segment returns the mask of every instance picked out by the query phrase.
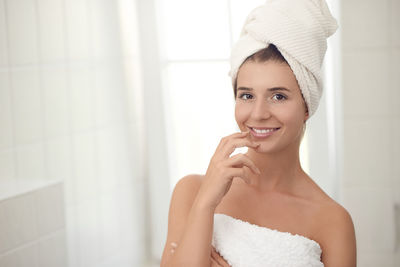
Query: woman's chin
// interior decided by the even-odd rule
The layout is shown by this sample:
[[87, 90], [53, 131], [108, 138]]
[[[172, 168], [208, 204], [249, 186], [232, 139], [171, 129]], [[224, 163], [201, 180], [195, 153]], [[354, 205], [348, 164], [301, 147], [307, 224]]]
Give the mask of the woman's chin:
[[250, 151], [250, 149], [257, 153], [264, 154], [272, 154], [276, 152], [276, 150], [274, 148], [270, 147], [269, 148], [267, 144], [260, 144], [258, 147], [254, 148], [249, 148]]

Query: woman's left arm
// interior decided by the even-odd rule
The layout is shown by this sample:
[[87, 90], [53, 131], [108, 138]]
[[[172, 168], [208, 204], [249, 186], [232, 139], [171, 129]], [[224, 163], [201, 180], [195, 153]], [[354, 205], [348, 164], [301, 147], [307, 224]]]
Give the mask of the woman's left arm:
[[356, 267], [356, 241], [354, 225], [351, 216], [346, 209], [339, 205], [335, 205], [335, 206], [325, 210], [325, 214], [322, 220], [324, 225], [321, 241], [322, 255], [321, 259], [324, 264], [324, 267]]

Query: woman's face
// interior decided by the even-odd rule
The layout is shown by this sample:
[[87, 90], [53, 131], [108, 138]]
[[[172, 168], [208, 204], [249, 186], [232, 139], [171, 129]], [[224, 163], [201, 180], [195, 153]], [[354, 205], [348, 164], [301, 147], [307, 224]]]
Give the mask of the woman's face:
[[243, 64], [239, 70], [237, 78], [237, 94], [235, 108], [235, 119], [241, 131], [251, 131], [250, 138], [261, 144], [257, 149], [258, 152], [272, 152], [284, 149], [290, 145], [294, 145], [299, 146], [303, 129], [303, 123], [308, 117], [305, 104], [295, 76], [288, 64], [274, 61], [269, 61], [260, 63], [253, 61], [248, 61]]

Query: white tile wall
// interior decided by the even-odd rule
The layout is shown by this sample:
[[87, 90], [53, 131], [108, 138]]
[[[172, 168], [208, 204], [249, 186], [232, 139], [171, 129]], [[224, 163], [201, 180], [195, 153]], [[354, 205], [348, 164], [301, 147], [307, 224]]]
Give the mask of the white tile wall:
[[34, 200], [34, 204], [36, 208], [36, 212], [37, 230], [39, 235], [43, 236], [52, 232], [55, 232], [59, 230], [64, 228], [65, 224], [64, 203], [63, 191], [63, 187], [57, 185], [53, 185], [37, 191], [33, 194]]
[[[391, 101], [389, 103], [391, 111], [394, 117], [400, 118], [400, 106], [399, 102], [400, 96], [400, 89], [399, 91], [400, 85], [400, 41], [398, 46], [391, 49], [389, 67], [390, 65], [390, 70], [389, 70], [391, 86], [392, 89], [389, 96], [388, 96]], [[399, 22], [398, 26], [399, 24], [400, 26], [400, 20]], [[398, 29], [399, 31], [400, 33], [400, 29]]]
[[[49, 184], [42, 183], [35, 185], [34, 183], [24, 184], [21, 180], [21, 184], [15, 183], [15, 195], [4, 199], [4, 196], [0, 196], [0, 236], [2, 241], [0, 245], [0, 266], [26, 267], [31, 266], [43, 267], [52, 266], [66, 266], [65, 225], [64, 216], [63, 193], [62, 195], [63, 188], [60, 182]], [[24, 187], [23, 191], [18, 190], [23, 188]]]
[[41, 267], [39, 264], [37, 250], [38, 252], [38, 247], [35, 245], [28, 245], [17, 250], [13, 253], [7, 254], [1, 257], [0, 258], [0, 266], [5, 267]]
[[5, 9], [4, 0], [0, 0], [0, 69], [1, 69], [8, 65], [7, 46], [7, 37], [6, 26]]
[[38, 238], [37, 221], [34, 202], [34, 198], [32, 194], [26, 194], [0, 202], [2, 218], [3, 218], [3, 226], [1, 230], [4, 233], [0, 234], [5, 238], [2, 239], [0, 253], [2, 253], [22, 245], [23, 244], [33, 241]]
[[357, 266], [370, 267], [382, 266], [389, 267], [397, 267], [398, 265], [394, 260], [392, 254], [390, 253], [372, 253], [374, 252], [363, 255], [364, 256], [358, 258]]
[[350, 1], [341, 1], [342, 9], [343, 84], [344, 124], [344, 175], [341, 188], [343, 204], [351, 213], [356, 229], [358, 266], [362, 267], [377, 266], [388, 266], [392, 267], [400, 265], [400, 252], [394, 253], [395, 247], [395, 234], [394, 203], [400, 203], [400, 143], [400, 107], [399, 103], [400, 95], [400, 64], [399, 30], [400, 5], [398, 0], [388, 0], [384, 1], [374, 0], [352, 0]]
[[389, 119], [366, 118], [352, 119], [345, 118], [344, 123], [345, 133], [344, 146], [346, 152], [344, 156], [344, 175], [343, 186], [384, 186], [391, 187], [396, 177], [394, 176], [393, 169], [395, 164], [392, 157], [392, 141], [394, 138], [391, 131], [380, 131], [374, 129], [390, 129], [392, 121]]
[[6, 13], [8, 32], [10, 64], [13, 66], [30, 64], [38, 62], [38, 36], [37, 13], [35, 2], [35, 0], [6, 0]]
[[94, 81], [94, 107], [96, 127], [103, 127], [110, 124], [124, 121], [127, 115], [123, 105], [121, 105], [121, 99], [124, 99], [122, 93], [122, 75], [121, 71], [115, 63], [110, 66], [100, 64], [95, 66], [93, 71]]
[[70, 110], [71, 124], [72, 130], [75, 134], [77, 132], [90, 130], [94, 128], [94, 111], [93, 113], [94, 105], [94, 99], [93, 95], [94, 90], [92, 84], [92, 77], [91, 75], [92, 71], [88, 63], [82, 64], [73, 65], [68, 69], [69, 83], [68, 93], [70, 104]]
[[344, 47], [377, 47], [384, 46], [388, 43], [389, 33], [388, 29], [389, 25], [388, 14], [389, 10], [388, 1], [368, 0], [353, 0], [349, 1], [341, 1], [342, 9], [342, 18], [343, 44]]
[[[143, 100], [143, 93], [139, 90], [130, 90], [125, 93], [125, 97], [128, 104], [128, 116], [129, 116], [128, 120], [133, 123], [141, 124], [143, 121], [143, 117], [140, 110], [143, 110], [144, 101]], [[140, 64], [139, 59], [129, 58], [124, 61], [124, 73], [126, 85], [130, 88], [141, 88], [143, 82], [141, 78], [142, 72], [140, 68]]]
[[117, 127], [119, 128], [99, 130], [96, 134], [96, 140], [98, 149], [97, 152], [97, 164], [99, 172], [97, 178], [101, 194], [115, 193], [119, 187], [128, 184], [132, 178], [131, 173], [132, 169], [129, 163], [130, 162], [129, 153], [127, 145], [127, 136], [124, 135], [127, 130], [123, 127]]
[[89, 41], [92, 55], [95, 60], [103, 61], [106, 58], [112, 58], [119, 57], [121, 53], [121, 48], [118, 24], [117, 9], [115, 2], [104, 0], [87, 0], [88, 6], [88, 15], [90, 31], [91, 36], [93, 39]]
[[87, 1], [77, 0], [66, 0], [65, 3], [66, 25], [66, 43], [68, 58], [70, 60], [88, 59], [90, 56], [90, 51], [89, 49], [90, 45], [89, 41], [90, 39], [90, 35], [88, 19], [88, 8]]
[[[108, 240], [102, 240], [102, 230], [101, 226], [102, 224], [102, 220], [100, 210], [100, 206], [99, 201], [95, 200], [91, 200], [89, 201], [81, 202], [76, 208], [77, 224], [76, 226], [79, 251], [79, 266], [95, 266], [95, 264], [101, 262], [106, 258], [112, 255], [112, 251], [102, 251], [102, 248]], [[114, 220], [110, 217], [110, 221]]]
[[44, 113], [44, 134], [45, 138], [66, 135], [70, 132], [68, 126], [69, 120], [68, 114], [67, 83], [66, 71], [64, 67], [58, 68], [49, 68], [45, 67], [41, 69]]
[[[0, 266], [28, 266], [33, 267], [61, 266], [80, 267], [103, 266], [119, 263], [113, 266], [140, 266], [145, 259], [145, 209], [141, 206], [144, 200], [143, 191], [133, 191], [134, 186], [142, 188], [144, 182], [138, 167], [142, 159], [139, 151], [136, 119], [140, 106], [133, 104], [138, 99], [126, 99], [137, 95], [132, 93], [136, 87], [140, 87], [139, 56], [138, 47], [124, 46], [125, 59], [122, 52], [120, 22], [118, 1], [93, 0], [0, 0], [0, 129], [0, 180], [18, 180], [64, 179], [64, 190], [51, 188], [33, 197], [30, 202], [21, 203], [27, 209], [38, 206], [41, 214], [25, 212], [22, 216], [35, 216], [39, 218], [24, 218], [29, 224], [23, 224], [19, 234], [2, 231], [8, 223], [0, 217], [0, 240], [9, 240], [0, 244]], [[135, 76], [122, 63], [128, 60], [134, 62]], [[14, 253], [1, 254], [10, 247], [10, 242], [17, 246]], [[31, 236], [47, 235], [35, 244]], [[61, 206], [65, 207], [65, 215], [53, 210]], [[53, 199], [61, 194], [66, 198], [62, 203]], [[59, 230], [62, 219], [66, 222], [66, 230]], [[65, 242], [67, 251], [64, 255], [62, 246]], [[135, 4], [131, 2], [128, 8], [135, 8]], [[0, 205], [0, 213], [6, 212]], [[130, 138], [137, 138], [131, 143]], [[131, 81], [125, 82], [128, 77]]]
[[119, 193], [112, 193], [107, 195], [102, 196], [99, 203], [101, 208], [100, 216], [100, 225], [102, 242], [101, 253], [110, 253], [113, 255], [117, 254], [120, 247], [120, 239], [123, 234], [120, 227], [120, 220], [121, 216], [120, 212]]
[[44, 149], [42, 143], [33, 143], [31, 144], [22, 145], [15, 147], [16, 157], [16, 174], [15, 178], [20, 180], [27, 179], [34, 179], [38, 180], [40, 179], [44, 179], [45, 175]]
[[65, 20], [64, 13], [64, 0], [36, 0], [37, 6], [39, 32], [40, 48], [40, 59], [44, 62], [61, 60], [65, 58], [65, 28], [64, 24]]
[[11, 106], [11, 95], [9, 79], [9, 75], [8, 71], [0, 72], [0, 125], [2, 125], [2, 129], [0, 132], [0, 148], [10, 148], [13, 144], [13, 128]]
[[391, 91], [389, 76], [390, 69], [389, 62], [389, 56], [386, 50], [379, 48], [358, 48], [356, 49], [345, 49], [343, 53], [343, 85], [345, 89], [343, 93], [344, 113], [345, 117], [356, 117], [365, 116], [378, 118], [389, 115], [391, 106], [387, 103], [391, 101], [389, 96]]
[[[357, 241], [357, 249], [362, 252], [376, 253], [389, 252], [394, 252], [395, 238], [392, 233], [394, 229], [394, 215], [392, 191], [390, 187], [380, 186], [370, 187], [358, 186], [356, 187], [348, 187], [343, 190], [344, 196], [343, 202], [344, 204], [352, 215], [355, 226]], [[362, 204], [364, 208], [360, 208], [360, 199], [363, 203]]]
[[11, 71], [11, 85], [13, 116], [15, 128], [15, 140], [16, 144], [23, 144], [36, 142], [42, 139], [43, 135], [43, 119], [42, 106], [41, 91], [39, 81], [39, 74], [36, 67], [31, 69], [23, 69]]
[[65, 209], [66, 219], [66, 234], [67, 254], [69, 266], [80, 266], [80, 253], [83, 253], [79, 245], [78, 224], [77, 210], [76, 206], [72, 206], [67, 201], [66, 211]]
[[9, 179], [13, 179], [15, 176], [15, 163], [14, 165], [15, 159], [14, 161], [15, 152], [13, 148], [9, 148], [11, 149], [1, 149], [0, 152], [0, 181], [4, 181]]
[[[68, 261], [66, 253], [66, 246], [65, 231], [64, 229], [54, 233], [50, 236], [39, 241], [37, 246], [38, 254], [38, 267], [64, 267], [68, 266]], [[25, 265], [28, 266], [30, 265]]]
[[400, 15], [399, 17], [400, 9], [400, 1], [396, 0], [390, 0], [389, 2], [390, 16], [390, 38], [391, 44], [398, 46], [400, 46], [400, 32], [399, 28], [400, 22]]
[[84, 133], [73, 135], [73, 148], [74, 170], [73, 176], [72, 178], [75, 185], [76, 194], [74, 198], [76, 202], [74, 203], [80, 203], [89, 199], [93, 199], [96, 195], [98, 191], [98, 185], [96, 173], [95, 150], [95, 134], [92, 132], [88, 132]]
[[66, 182], [69, 182], [72, 174], [71, 165], [72, 165], [71, 158], [71, 143], [70, 136], [62, 136], [54, 138], [46, 139], [44, 149], [46, 166], [46, 177], [49, 179], [62, 179]]

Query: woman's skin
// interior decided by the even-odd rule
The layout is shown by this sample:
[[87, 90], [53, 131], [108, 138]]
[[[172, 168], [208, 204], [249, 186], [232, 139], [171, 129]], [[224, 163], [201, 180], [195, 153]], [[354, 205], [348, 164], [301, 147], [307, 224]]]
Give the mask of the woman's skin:
[[[169, 216], [167, 240], [162, 259], [161, 266], [230, 266], [211, 246], [214, 213], [223, 213], [239, 218], [246, 218], [266, 227], [301, 234], [317, 240], [322, 249], [322, 261], [326, 267], [355, 267], [355, 241], [354, 228], [349, 214], [323, 192], [301, 168], [299, 157], [299, 150], [304, 124], [309, 116], [294, 74], [287, 64], [274, 61], [260, 62], [246, 61], [239, 70], [237, 80], [237, 93], [235, 109], [235, 118], [241, 132], [222, 138], [211, 160], [205, 175], [190, 175], [183, 178], [176, 185], [171, 200]], [[251, 128], [280, 128], [267, 137], [258, 138]], [[249, 148], [246, 154], [229, 155], [237, 148], [246, 146]]]

